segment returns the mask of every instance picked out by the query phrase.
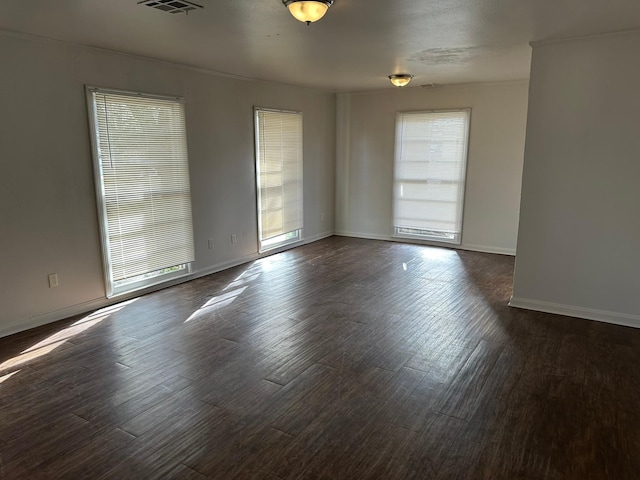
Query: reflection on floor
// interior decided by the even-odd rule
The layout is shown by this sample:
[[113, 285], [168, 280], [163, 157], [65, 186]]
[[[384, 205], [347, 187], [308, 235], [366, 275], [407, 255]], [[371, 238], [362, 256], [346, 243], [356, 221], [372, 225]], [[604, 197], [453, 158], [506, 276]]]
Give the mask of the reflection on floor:
[[511, 257], [395, 243], [334, 237], [95, 312], [0, 340], [0, 478], [373, 479], [534, 479], [636, 478], [640, 469], [640, 369], [640, 330], [509, 308], [513, 263]]

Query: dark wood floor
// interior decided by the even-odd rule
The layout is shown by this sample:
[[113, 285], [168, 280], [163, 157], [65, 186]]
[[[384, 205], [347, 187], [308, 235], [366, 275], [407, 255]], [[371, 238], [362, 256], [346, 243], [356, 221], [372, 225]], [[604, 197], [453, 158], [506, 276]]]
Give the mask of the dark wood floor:
[[137, 479], [148, 478], [197, 479], [640, 479], [640, 330], [508, 308], [506, 304], [511, 292], [513, 261], [511, 257], [401, 244], [334, 237], [143, 297], [123, 305], [0, 339], [0, 478]]

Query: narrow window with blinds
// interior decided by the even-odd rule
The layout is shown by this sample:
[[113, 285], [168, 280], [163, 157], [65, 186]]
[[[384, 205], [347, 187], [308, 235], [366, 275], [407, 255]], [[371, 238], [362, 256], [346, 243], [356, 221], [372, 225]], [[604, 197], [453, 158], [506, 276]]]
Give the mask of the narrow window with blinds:
[[87, 87], [87, 94], [92, 140], [98, 209], [99, 213], [107, 296], [110, 297], [153, 285], [188, 274], [194, 258], [193, 234], [184, 106], [182, 99]]
[[400, 237], [461, 244], [463, 200], [464, 195], [470, 109], [448, 111], [405, 112], [397, 114], [394, 189], [394, 236]]
[[259, 247], [260, 251], [265, 251], [302, 240], [303, 212], [302, 113], [255, 108], [256, 161], [257, 180]]

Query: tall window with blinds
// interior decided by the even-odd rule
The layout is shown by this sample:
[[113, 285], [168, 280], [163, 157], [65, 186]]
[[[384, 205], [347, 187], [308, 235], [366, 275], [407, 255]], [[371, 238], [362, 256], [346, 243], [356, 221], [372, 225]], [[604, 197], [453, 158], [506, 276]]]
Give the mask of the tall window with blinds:
[[184, 106], [182, 99], [87, 87], [87, 94], [93, 146], [94, 167], [107, 290], [109, 297], [163, 282], [187, 274], [194, 259], [193, 234]]
[[405, 112], [397, 114], [394, 189], [394, 236], [401, 237], [460, 244], [461, 240], [462, 217], [470, 112], [469, 108], [452, 111]]
[[255, 115], [256, 159], [258, 204], [259, 250], [264, 251], [298, 241], [302, 239], [303, 218], [303, 184], [302, 131], [303, 125], [302, 114], [298, 112], [280, 111], [256, 108]]

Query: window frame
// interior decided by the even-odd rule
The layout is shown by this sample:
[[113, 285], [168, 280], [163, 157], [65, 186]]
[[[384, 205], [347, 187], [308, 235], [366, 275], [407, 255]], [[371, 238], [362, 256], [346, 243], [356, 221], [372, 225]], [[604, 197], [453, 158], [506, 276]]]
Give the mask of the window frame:
[[[256, 184], [257, 231], [258, 253], [262, 253], [276, 250], [280, 248], [298, 243], [303, 240], [304, 217], [304, 149], [303, 151], [304, 124], [303, 111], [287, 110], [255, 106], [253, 107], [254, 121]], [[300, 227], [289, 232], [285, 232], [278, 236], [270, 238], [266, 240], [262, 240], [262, 201], [261, 188], [260, 145], [259, 111], [298, 115], [300, 119], [301, 125], [300, 139], [301, 145], [301, 156], [299, 160], [301, 173], [299, 181], [300, 183]]]
[[[393, 238], [416, 240], [431, 243], [442, 243], [461, 246], [462, 242], [464, 219], [464, 207], [466, 195], [468, 163], [472, 110], [469, 106], [460, 108], [436, 109], [402, 111], [396, 112], [393, 173], [392, 212]], [[421, 229], [420, 227], [402, 226], [396, 225], [396, 206], [397, 190], [399, 181], [397, 177], [397, 165], [399, 153], [399, 144], [400, 136], [399, 127], [402, 116], [426, 114], [437, 114], [439, 113], [464, 113], [466, 118], [463, 142], [462, 163], [461, 174], [459, 182], [456, 218], [459, 225], [458, 232], [453, 234], [454, 238], [447, 238], [443, 233], [439, 233], [435, 230]], [[432, 234], [413, 233], [408, 230], [415, 230], [431, 231]]]
[[[94, 101], [94, 92], [120, 95], [135, 98], [144, 98], [174, 101], [180, 104], [185, 117], [184, 134], [184, 141], [187, 142], [185, 102], [183, 97], [141, 92], [89, 85], [85, 85], [85, 95], [87, 106], [92, 157], [93, 174], [95, 187], [103, 269], [103, 276], [105, 283], [105, 297], [111, 298], [127, 294], [189, 276], [192, 272], [192, 265], [195, 260], [164, 268], [132, 277], [132, 281], [119, 285], [115, 285], [118, 281], [113, 279], [112, 269], [113, 263], [111, 258], [108, 225], [107, 205], [103, 171], [101, 166], [100, 155], [97, 113], [96, 105]], [[156, 273], [173, 268], [178, 269], [167, 273]], [[191, 192], [189, 188], [189, 198], [191, 204]], [[193, 221], [191, 217], [191, 228], [193, 228]], [[146, 275], [151, 275], [146, 278], [139, 278]], [[187, 168], [189, 167], [187, 151]], [[195, 245], [192, 246], [195, 255]], [[190, 234], [193, 238], [193, 229]]]

